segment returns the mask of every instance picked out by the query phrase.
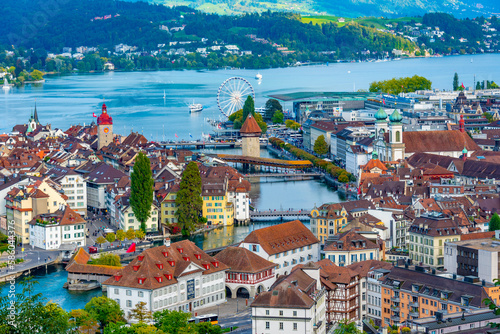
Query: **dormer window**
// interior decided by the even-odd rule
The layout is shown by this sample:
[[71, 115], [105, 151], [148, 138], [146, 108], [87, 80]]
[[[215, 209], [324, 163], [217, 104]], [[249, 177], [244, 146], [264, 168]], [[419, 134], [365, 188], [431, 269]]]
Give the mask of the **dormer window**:
[[200, 260], [201, 258], [201, 254], [197, 253], [195, 255], [196, 259]]
[[157, 262], [156, 265], [158, 268], [158, 269], [162, 270], [163, 268], [163, 263], [159, 262]]
[[120, 273], [116, 273], [114, 276], [115, 281], [118, 282], [120, 281], [121, 277], [122, 277], [124, 276]]
[[135, 264], [137, 265], [133, 265], [133, 270], [136, 272], [139, 270], [140, 266], [141, 265]]
[[173, 276], [172, 274], [165, 274], [166, 279], [168, 280], [172, 280]]
[[145, 277], [139, 277], [138, 280], [138, 284], [140, 284], [140, 285], [144, 284], [144, 283], [146, 279]]
[[155, 276], [155, 279], [160, 283], [164, 282], [163, 281], [163, 277], [162, 276], [158, 274], [159, 275]]
[[183, 252], [183, 248], [179, 248], [181, 247], [177, 248], [178, 252], [182, 254]]
[[168, 263], [173, 267], [175, 267], [175, 261], [173, 260], [169, 260]]
[[162, 253], [164, 257], [168, 257], [168, 251], [162, 251]]
[[190, 261], [190, 257], [186, 255], [187, 256], [183, 256], [183, 259], [186, 261]]
[[217, 261], [212, 261], [212, 265], [217, 268], [219, 266], [219, 262]]
[[143, 261], [144, 257], [144, 255], [138, 255], [137, 257], [138, 261]]

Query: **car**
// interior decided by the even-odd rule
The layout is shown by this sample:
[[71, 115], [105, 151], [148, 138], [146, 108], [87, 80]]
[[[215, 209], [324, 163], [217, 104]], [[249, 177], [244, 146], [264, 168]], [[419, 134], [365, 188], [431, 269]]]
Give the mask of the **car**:
[[97, 253], [98, 252], [97, 247], [91, 246], [89, 248], [89, 254]]

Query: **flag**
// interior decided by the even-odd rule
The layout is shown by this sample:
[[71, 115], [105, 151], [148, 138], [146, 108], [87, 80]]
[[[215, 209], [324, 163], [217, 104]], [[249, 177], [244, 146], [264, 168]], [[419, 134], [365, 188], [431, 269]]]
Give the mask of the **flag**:
[[464, 89], [465, 89], [465, 87], [463, 83], [462, 82], [461, 88]]
[[93, 112], [93, 117], [97, 117], [98, 116], [94, 113]]
[[192, 139], [193, 137], [190, 132], [189, 135]]
[[175, 134], [175, 137], [178, 138], [178, 136], [179, 135]]
[[132, 244], [128, 249], [126, 252], [127, 253], [131, 253], [136, 251], [136, 245], [137, 244], [133, 243]]
[[382, 101], [384, 105], [386, 104], [385, 99], [384, 97], [383, 100], [384, 101]]

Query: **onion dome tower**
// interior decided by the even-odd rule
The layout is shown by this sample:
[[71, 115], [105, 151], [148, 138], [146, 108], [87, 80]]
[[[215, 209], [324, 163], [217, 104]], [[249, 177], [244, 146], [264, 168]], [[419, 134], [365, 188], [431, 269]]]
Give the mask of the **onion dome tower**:
[[107, 112], [107, 106], [103, 102], [101, 115], [97, 118], [98, 136], [98, 150], [105, 146], [109, 145], [113, 140], [113, 123], [112, 119]]
[[383, 138], [385, 132], [387, 132], [387, 128], [388, 124], [387, 119], [387, 114], [384, 110], [384, 109], [380, 108], [375, 114], [374, 116], [376, 121], [375, 124], [375, 138]]
[[402, 122], [401, 122], [403, 118], [398, 109], [395, 109], [393, 113], [389, 117], [390, 122], [389, 127], [389, 143], [391, 155], [390, 157], [392, 161], [401, 160], [405, 158], [405, 146], [403, 142], [403, 126]]

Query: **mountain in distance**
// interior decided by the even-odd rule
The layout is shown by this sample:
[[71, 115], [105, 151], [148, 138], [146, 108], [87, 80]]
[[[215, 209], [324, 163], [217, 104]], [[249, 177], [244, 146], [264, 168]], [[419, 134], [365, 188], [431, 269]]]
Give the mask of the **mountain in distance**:
[[185, 5], [205, 12], [231, 15], [249, 12], [260, 12], [268, 10], [277, 11], [289, 11], [309, 15], [330, 15], [351, 17], [372, 16], [398, 17], [403, 16], [418, 16], [430, 12], [443, 12], [452, 14], [457, 17], [467, 17], [490, 16], [496, 13], [500, 13], [500, 0], [481, 0], [477, 2], [470, 0], [347, 0], [270, 0], [266, 1], [256, 0], [148, 0], [149, 2], [165, 4], [170, 6], [177, 5]]

